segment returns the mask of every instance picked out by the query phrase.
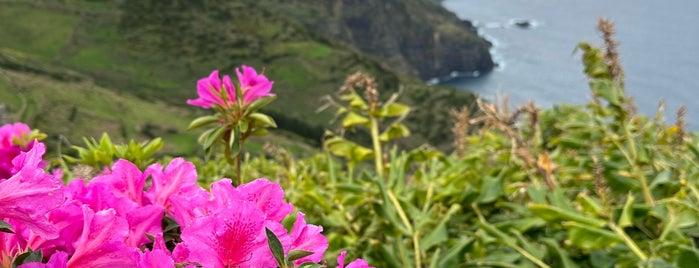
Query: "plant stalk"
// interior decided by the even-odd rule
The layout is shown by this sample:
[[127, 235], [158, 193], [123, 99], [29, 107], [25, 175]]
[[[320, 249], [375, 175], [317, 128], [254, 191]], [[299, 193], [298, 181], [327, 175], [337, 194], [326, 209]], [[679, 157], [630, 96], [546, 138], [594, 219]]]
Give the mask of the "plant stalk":
[[627, 235], [623, 229], [619, 227], [615, 224], [610, 222], [609, 227], [616, 233], [622, 237], [626, 245], [631, 249], [633, 253], [643, 261], [646, 261], [648, 258], [645, 254], [631, 238]]
[[379, 131], [378, 122], [376, 118], [370, 115], [370, 128], [374, 152], [375, 164], [377, 175], [383, 179], [383, 166], [382, 153], [381, 146], [379, 138]]

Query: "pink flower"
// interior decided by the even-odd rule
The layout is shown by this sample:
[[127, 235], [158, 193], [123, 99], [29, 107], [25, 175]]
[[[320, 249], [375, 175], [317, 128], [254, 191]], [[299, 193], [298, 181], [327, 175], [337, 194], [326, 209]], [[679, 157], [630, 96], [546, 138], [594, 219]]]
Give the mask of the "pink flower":
[[291, 250], [303, 250], [313, 252], [313, 254], [295, 261], [293, 262], [297, 265], [307, 262], [313, 262], [315, 263], [320, 262], [324, 254], [328, 247], [328, 241], [326, 237], [321, 234], [323, 228], [320, 226], [306, 224], [305, 218], [303, 213], [299, 212], [290, 234], [291, 241], [291, 245], [289, 249], [284, 251], [287, 253]]
[[123, 159], [120, 159], [113, 164], [110, 173], [97, 176], [90, 181], [90, 184], [97, 183], [103, 183], [109, 186], [116, 195], [123, 197], [125, 197], [139, 205], [144, 205], [143, 200], [145, 181], [148, 174], [143, 174], [135, 164]]
[[67, 264], [68, 254], [61, 251], [52, 254], [47, 263], [33, 262], [25, 263], [17, 267], [19, 268], [66, 268]]
[[178, 244], [173, 252], [173, 258], [178, 262], [198, 263], [206, 267], [218, 268], [229, 267], [270, 267], [269, 264], [275, 264], [273, 260], [262, 258], [253, 254], [256, 249], [267, 246], [263, 233], [265, 215], [253, 203], [245, 201], [240, 201], [235, 205], [227, 206], [214, 215], [204, 216], [194, 219], [190, 225], [182, 228], [181, 238], [183, 243]]
[[266, 214], [266, 219], [279, 222], [285, 218], [294, 208], [291, 204], [284, 202], [284, 193], [279, 183], [273, 183], [265, 178], [260, 178], [251, 182], [238, 186], [236, 190], [242, 199], [256, 203], [259, 208]]
[[[229, 104], [233, 104], [236, 102], [235, 95], [235, 90], [229, 76], [224, 74], [223, 81], [220, 79], [218, 70], [216, 70], [211, 73], [209, 77], [200, 79], [197, 83], [197, 91], [199, 98], [192, 100], [188, 100], [187, 104], [204, 108], [210, 108], [216, 105], [226, 108]], [[223, 99], [222, 92], [226, 93], [226, 99]]]
[[7, 124], [0, 127], [0, 180], [9, 178], [12, 174], [11, 172], [12, 168], [12, 161], [20, 152], [30, 150], [33, 144], [15, 144], [15, 140], [20, 140], [31, 132], [31, 130], [26, 124], [20, 123], [16, 123], [14, 124]]
[[171, 267], [175, 267], [175, 264], [173, 260], [169, 255], [167, 251], [159, 249], [154, 249], [151, 251], [147, 250], [139, 255], [139, 259], [137, 264], [137, 268], [150, 268]]
[[344, 264], [346, 253], [346, 251], [342, 251], [338, 257], [337, 260], [338, 264], [337, 268], [376, 268], [372, 266], [369, 266], [367, 262], [365, 260], [361, 259], [357, 259], [346, 266]]
[[152, 185], [146, 194], [151, 203], [164, 207], [167, 215], [171, 217], [182, 226], [187, 225], [193, 218], [197, 216], [195, 209], [203, 205], [208, 199], [209, 195], [207, 191], [197, 185], [197, 173], [194, 165], [181, 158], [174, 158], [164, 170], [159, 164], [155, 164], [148, 167], [147, 173], [150, 173], [152, 177]]
[[62, 181], [49, 174], [45, 173], [41, 167], [43, 163], [42, 157], [45, 151], [45, 145], [41, 143], [37, 143], [29, 152], [23, 152], [12, 161], [13, 165], [12, 169], [14, 174], [8, 179], [0, 181], [0, 219], [7, 218], [17, 221], [27, 226], [38, 235], [49, 239], [57, 237], [57, 230], [47, 219], [48, 212], [57, 208], [64, 202], [64, 187]]
[[263, 75], [261, 74], [258, 75], [255, 69], [246, 65], [242, 65], [243, 72], [241, 73], [237, 67], [236, 69], [236, 73], [240, 83], [240, 88], [244, 95], [243, 99], [243, 103], [247, 104], [259, 98], [266, 96], [275, 96], [270, 92], [273, 85], [273, 81], [271, 81]]
[[128, 225], [125, 219], [118, 217], [115, 211], [111, 209], [95, 212], [86, 205], [83, 205], [83, 228], [82, 233], [79, 239], [75, 241], [76, 247], [75, 253], [71, 257], [67, 264], [67, 268], [76, 267], [133, 267], [135, 264], [132, 258], [136, 252], [136, 248], [127, 246], [125, 242], [128, 232]]

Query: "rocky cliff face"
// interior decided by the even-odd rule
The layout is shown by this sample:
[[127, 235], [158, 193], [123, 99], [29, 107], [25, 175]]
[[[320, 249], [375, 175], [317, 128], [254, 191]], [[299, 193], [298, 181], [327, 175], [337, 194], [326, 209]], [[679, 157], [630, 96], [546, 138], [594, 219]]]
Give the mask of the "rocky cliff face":
[[486, 71], [494, 68], [488, 49], [490, 45], [476, 34], [470, 23], [461, 21], [452, 13], [443, 8], [439, 3], [433, 0], [262, 0], [268, 9], [301, 24], [311, 31], [318, 33], [330, 39], [336, 39], [356, 49], [374, 56], [381, 60], [386, 67], [407, 75], [418, 76], [424, 79], [449, 75], [453, 71], [467, 72], [474, 71]]

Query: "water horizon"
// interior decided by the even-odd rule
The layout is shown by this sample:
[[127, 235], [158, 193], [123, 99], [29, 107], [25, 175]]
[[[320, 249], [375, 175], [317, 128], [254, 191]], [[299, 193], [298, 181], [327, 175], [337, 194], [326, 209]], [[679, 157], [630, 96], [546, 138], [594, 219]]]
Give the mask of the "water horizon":
[[[654, 116], [660, 101], [665, 100], [665, 115], [668, 122], [674, 121], [675, 111], [683, 105], [687, 106], [688, 128], [695, 130], [699, 129], [699, 100], [695, 100], [693, 90], [699, 88], [699, 54], [695, 48], [699, 40], [699, 32], [695, 26], [699, 21], [696, 16], [699, 12], [699, 1], [683, 0], [662, 3], [650, 1], [618, 0], [613, 2], [597, 1], [548, 0], [515, 1], [493, 0], [446, 0], [441, 3], [461, 18], [470, 21], [478, 28], [479, 34], [492, 43], [491, 53], [498, 66], [493, 70], [473, 78], [467, 74], [439, 83], [462, 89], [472, 91], [491, 101], [497, 94], [507, 94], [515, 106], [531, 100], [540, 106], [548, 108], [560, 103], [579, 104], [588, 102], [591, 98], [579, 53], [573, 53], [578, 43], [584, 41], [594, 45], [602, 45], [603, 41], [596, 29], [598, 17], [605, 17], [616, 24], [616, 40], [620, 42], [621, 61], [625, 71], [626, 91], [636, 102], [641, 113], [650, 117]], [[518, 22], [531, 22], [527, 24], [516, 25]]]

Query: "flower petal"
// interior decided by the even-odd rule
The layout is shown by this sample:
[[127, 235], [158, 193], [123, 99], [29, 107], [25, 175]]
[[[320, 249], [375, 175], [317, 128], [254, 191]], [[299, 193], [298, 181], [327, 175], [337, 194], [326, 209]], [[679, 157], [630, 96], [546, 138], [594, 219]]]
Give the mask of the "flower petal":
[[95, 212], [86, 205], [82, 206], [84, 220], [83, 231], [80, 238], [76, 243], [76, 250], [68, 262], [66, 267], [131, 267], [135, 265], [132, 257], [136, 249], [128, 246], [125, 243], [128, 232], [128, 224], [126, 220], [117, 216], [115, 211], [111, 209]]
[[64, 187], [62, 181], [49, 174], [45, 173], [41, 167], [43, 162], [42, 157], [45, 151], [45, 145], [41, 143], [37, 143], [30, 151], [22, 153], [13, 160], [14, 167], [17, 171], [13, 176], [6, 180], [0, 181], [0, 218], [8, 218], [16, 220], [26, 225], [33, 231], [39, 235], [50, 239], [57, 237], [57, 229], [49, 223], [46, 214], [50, 211], [57, 208], [65, 199], [64, 194]]

